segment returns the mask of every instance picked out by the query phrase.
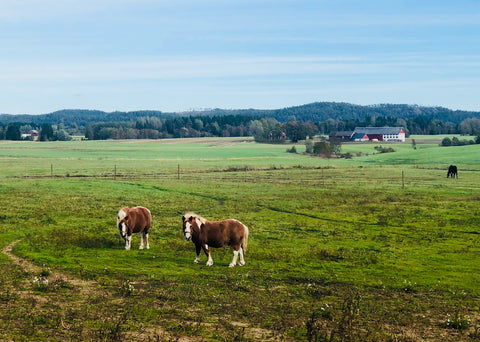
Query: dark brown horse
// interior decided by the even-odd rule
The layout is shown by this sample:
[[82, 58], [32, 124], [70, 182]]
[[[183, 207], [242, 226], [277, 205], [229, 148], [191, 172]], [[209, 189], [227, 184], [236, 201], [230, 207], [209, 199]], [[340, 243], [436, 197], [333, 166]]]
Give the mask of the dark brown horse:
[[452, 178], [458, 178], [458, 173], [457, 166], [453, 165], [450, 165], [447, 174], [447, 178], [451, 177]]
[[125, 249], [130, 251], [131, 245], [131, 239], [133, 233], [139, 233], [140, 235], [141, 241], [139, 249], [144, 249], [144, 241], [146, 245], [145, 247], [148, 249], [150, 248], [148, 241], [148, 234], [150, 229], [151, 223], [151, 215], [150, 211], [146, 208], [142, 207], [137, 207], [131, 208], [125, 207], [120, 210], [117, 217], [117, 226], [122, 237], [126, 243]]
[[200, 259], [200, 255], [202, 248], [208, 259], [206, 265], [209, 266], [213, 265], [213, 260], [210, 251], [210, 247], [219, 248], [227, 245], [232, 248], [234, 255], [229, 267], [233, 267], [236, 265], [238, 256], [240, 256], [239, 266], [245, 265], [244, 255], [247, 248], [249, 230], [244, 224], [237, 220], [231, 219], [220, 221], [209, 221], [200, 216], [190, 212], [185, 214], [182, 218], [183, 222], [183, 231], [185, 238], [189, 241], [193, 241], [196, 247], [196, 257], [193, 263], [199, 263]]

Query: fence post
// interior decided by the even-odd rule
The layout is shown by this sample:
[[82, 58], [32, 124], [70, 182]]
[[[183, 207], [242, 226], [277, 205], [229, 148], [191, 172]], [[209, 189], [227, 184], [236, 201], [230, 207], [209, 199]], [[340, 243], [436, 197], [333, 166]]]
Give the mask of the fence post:
[[402, 170], [402, 189], [406, 188], [405, 187], [405, 181], [404, 174], [404, 170]]

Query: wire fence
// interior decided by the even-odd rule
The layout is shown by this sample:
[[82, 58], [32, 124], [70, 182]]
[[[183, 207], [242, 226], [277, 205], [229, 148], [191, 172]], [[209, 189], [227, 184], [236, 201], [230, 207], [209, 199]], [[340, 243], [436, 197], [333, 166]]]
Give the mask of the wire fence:
[[480, 170], [459, 170], [459, 178], [451, 179], [446, 177], [446, 170], [440, 169], [429, 169], [413, 167], [406, 168], [396, 167], [302, 167], [273, 167], [266, 169], [253, 168], [246, 166], [242, 168], [212, 169], [202, 169], [182, 168], [180, 164], [175, 168], [148, 170], [141, 168], [123, 168], [113, 164], [109, 170], [103, 167], [80, 170], [69, 170], [64, 167], [57, 167], [52, 163], [49, 170], [26, 169], [23, 175], [15, 174], [9, 177], [18, 178], [91, 178], [115, 181], [130, 181], [144, 179], [161, 182], [181, 181], [186, 182], [256, 183], [324, 187], [397, 187], [401, 188], [422, 187], [451, 187], [472, 189], [472, 191], [480, 189]]

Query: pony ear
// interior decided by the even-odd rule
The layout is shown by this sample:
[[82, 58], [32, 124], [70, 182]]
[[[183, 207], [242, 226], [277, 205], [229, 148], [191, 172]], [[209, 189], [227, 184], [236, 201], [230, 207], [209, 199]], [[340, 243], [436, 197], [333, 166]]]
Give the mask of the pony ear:
[[185, 216], [182, 216], [182, 221], [185, 222]]
[[206, 224], [202, 223], [201, 222], [200, 229], [203, 229], [205, 225]]
[[124, 220], [128, 221], [129, 217], [130, 216], [126, 216], [125, 215]]

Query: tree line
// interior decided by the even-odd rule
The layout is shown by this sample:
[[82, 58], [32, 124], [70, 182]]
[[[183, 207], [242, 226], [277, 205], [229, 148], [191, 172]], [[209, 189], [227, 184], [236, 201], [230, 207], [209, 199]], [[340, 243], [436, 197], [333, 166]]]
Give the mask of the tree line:
[[280, 121], [276, 118], [251, 115], [235, 114], [207, 116], [202, 114], [185, 116], [179, 115], [171, 117], [148, 116], [136, 116], [135, 120], [94, 122], [85, 121], [83, 116], [77, 123], [71, 118], [55, 124], [47, 122], [11, 122], [7, 124], [0, 122], [0, 139], [7, 140], [21, 140], [25, 135], [34, 130], [39, 132], [38, 140], [42, 141], [63, 140], [70, 140], [75, 137], [82, 137], [92, 140], [121, 139], [155, 139], [205, 137], [232, 137], [253, 136], [258, 142], [267, 142], [280, 143], [287, 140], [294, 142], [317, 135], [327, 135], [334, 132], [343, 131], [353, 131], [355, 127], [369, 127], [399, 126], [403, 127], [407, 136], [411, 134], [459, 134], [476, 136], [480, 135], [480, 118], [475, 117], [467, 118], [458, 123], [422, 116], [400, 118], [392, 116], [367, 116], [362, 119], [328, 119], [323, 121], [301, 120], [294, 118], [284, 122]]

